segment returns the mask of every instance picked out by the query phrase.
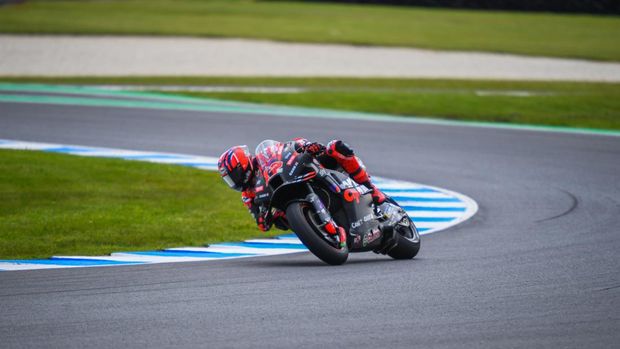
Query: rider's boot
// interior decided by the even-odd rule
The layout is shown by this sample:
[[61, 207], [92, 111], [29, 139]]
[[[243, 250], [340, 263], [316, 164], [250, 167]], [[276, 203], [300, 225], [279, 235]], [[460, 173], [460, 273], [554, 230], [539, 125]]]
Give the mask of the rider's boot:
[[333, 140], [327, 146], [326, 154], [335, 159], [338, 163], [349, 175], [356, 183], [363, 185], [372, 191], [373, 202], [377, 205], [382, 204], [386, 199], [385, 195], [372, 183], [364, 165], [361, 162], [355, 155], [352, 149], [345, 143], [339, 140]]

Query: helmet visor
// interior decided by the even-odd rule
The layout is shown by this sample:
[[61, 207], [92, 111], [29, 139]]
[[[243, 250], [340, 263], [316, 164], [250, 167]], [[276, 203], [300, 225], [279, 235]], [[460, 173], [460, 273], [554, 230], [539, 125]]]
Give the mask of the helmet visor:
[[222, 176], [223, 179], [229, 187], [235, 190], [239, 191], [243, 190], [247, 183], [248, 178], [247, 178], [249, 171], [244, 171], [241, 166], [237, 166], [231, 171], [223, 173]]
[[225, 174], [227, 175], [222, 176], [222, 177], [225, 182], [230, 188], [237, 189], [237, 185], [236, 184], [229, 175]]

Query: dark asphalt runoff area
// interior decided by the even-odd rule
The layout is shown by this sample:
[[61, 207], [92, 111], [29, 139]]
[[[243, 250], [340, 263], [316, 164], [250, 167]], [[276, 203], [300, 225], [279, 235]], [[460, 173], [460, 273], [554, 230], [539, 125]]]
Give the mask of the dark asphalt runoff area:
[[300, 136], [324, 142], [339, 137], [353, 146], [373, 174], [443, 187], [469, 195], [479, 203], [480, 210], [470, 221], [424, 238], [419, 256], [412, 261], [396, 261], [372, 253], [354, 254], [344, 266], [328, 267], [310, 253], [220, 261], [113, 267], [0, 272], [0, 348], [164, 347], [251, 348], [351, 348], [533, 348], [612, 348], [620, 342], [620, 137], [466, 127], [203, 112], [0, 103], [0, 138], [217, 156], [230, 145], [247, 144], [252, 147], [265, 138], [285, 140]]

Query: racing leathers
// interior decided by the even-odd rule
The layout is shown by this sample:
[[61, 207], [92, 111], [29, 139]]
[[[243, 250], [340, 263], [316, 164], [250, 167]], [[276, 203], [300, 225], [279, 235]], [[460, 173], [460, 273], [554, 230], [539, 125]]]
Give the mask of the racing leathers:
[[[351, 147], [340, 140], [334, 140], [330, 142], [325, 146], [317, 142], [311, 142], [302, 138], [297, 138], [292, 141], [290, 141], [298, 152], [307, 152], [313, 155], [325, 168], [335, 169], [340, 167], [357, 183], [365, 186], [372, 191], [373, 201], [377, 204], [382, 204], [385, 200], [385, 195], [371, 182], [370, 177], [362, 163], [355, 155]], [[257, 189], [265, 185], [260, 166], [255, 156], [252, 160], [254, 169], [253, 174], [247, 189], [242, 191], [242, 201], [254, 218], [258, 227], [262, 231], [266, 231], [270, 229], [273, 223], [278, 229], [286, 230], [290, 229], [284, 212], [280, 210], [269, 213], [264, 205], [260, 205], [255, 202]], [[333, 222], [333, 226], [327, 227], [335, 232], [343, 230]]]

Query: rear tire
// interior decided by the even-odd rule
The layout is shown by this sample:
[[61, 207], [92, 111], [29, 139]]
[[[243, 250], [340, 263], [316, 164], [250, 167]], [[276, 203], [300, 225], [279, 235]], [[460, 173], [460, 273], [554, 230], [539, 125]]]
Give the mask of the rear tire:
[[391, 250], [388, 253], [389, 256], [395, 259], [412, 259], [416, 256], [419, 251], [421, 245], [421, 241], [417, 229], [412, 221], [410, 220], [411, 225], [408, 229], [412, 229], [413, 238], [408, 238], [397, 232], [395, 233], [398, 237], [398, 244]]
[[310, 216], [312, 212], [312, 206], [304, 202], [294, 202], [287, 207], [286, 212], [288, 221], [292, 229], [303, 243], [313, 254], [326, 263], [332, 265], [341, 265], [347, 261], [349, 252], [347, 247], [337, 248], [333, 246], [323, 238], [320, 228], [313, 222]]

